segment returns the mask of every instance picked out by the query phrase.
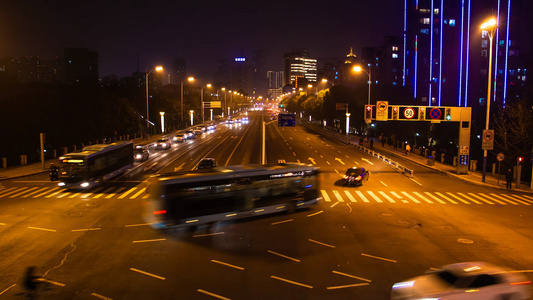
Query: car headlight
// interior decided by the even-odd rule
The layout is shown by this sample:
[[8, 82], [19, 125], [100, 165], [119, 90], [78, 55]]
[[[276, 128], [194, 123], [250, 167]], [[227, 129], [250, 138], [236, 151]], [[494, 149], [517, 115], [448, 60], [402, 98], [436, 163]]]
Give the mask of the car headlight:
[[80, 186], [84, 188], [89, 186], [89, 183], [87, 182], [83, 182]]
[[134, 157], [137, 159], [141, 159], [142, 157], [142, 155], [140, 154], [138, 154]]

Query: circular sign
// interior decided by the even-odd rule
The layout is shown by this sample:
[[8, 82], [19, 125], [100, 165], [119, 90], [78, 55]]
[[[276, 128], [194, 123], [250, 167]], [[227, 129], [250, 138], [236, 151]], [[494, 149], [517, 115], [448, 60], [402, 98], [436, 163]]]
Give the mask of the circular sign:
[[441, 110], [438, 108], [432, 108], [430, 111], [430, 117], [433, 119], [440, 119], [441, 115]]
[[485, 131], [483, 135], [483, 137], [484, 141], [485, 141], [489, 142], [493, 140], [493, 136], [492, 132], [488, 131]]
[[387, 103], [382, 101], [377, 103], [377, 107], [378, 111], [383, 112], [387, 110]]
[[412, 119], [414, 117], [415, 113], [414, 109], [410, 107], [406, 107], [408, 108], [405, 108], [404, 113], [404, 117], [407, 119]]
[[498, 153], [497, 158], [498, 161], [500, 162], [504, 160], [505, 156], [503, 153]]

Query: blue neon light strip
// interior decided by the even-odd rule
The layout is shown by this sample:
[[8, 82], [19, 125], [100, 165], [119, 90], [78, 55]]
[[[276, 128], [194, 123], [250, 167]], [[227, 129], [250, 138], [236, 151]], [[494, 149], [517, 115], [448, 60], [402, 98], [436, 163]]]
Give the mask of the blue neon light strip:
[[496, 84], [498, 75], [498, 56], [499, 40], [500, 14], [501, 10], [500, 9], [501, 5], [500, 4], [501, 0], [498, 0], [497, 4], [496, 31], [495, 55], [494, 73], [493, 84], [494, 82], [492, 102], [496, 100], [497, 86]]
[[503, 101], [503, 106], [504, 108], [506, 104], [507, 92], [507, 84], [508, 66], [509, 48], [509, 44], [510, 16], [511, 0], [508, 0], [507, 14], [507, 18], [506, 39], [506, 43], [505, 60], [505, 64], [504, 69], [505, 73], [504, 78], [504, 82]]
[[434, 0], [432, 0], [431, 3], [431, 14], [430, 23], [431, 21], [430, 28], [431, 32], [430, 33], [430, 48], [429, 69], [429, 93], [428, 97], [429, 105], [432, 105], [432, 95], [433, 69], [433, 33], [434, 29], [433, 25], [434, 21]]
[[467, 25], [467, 52], [466, 63], [465, 84], [464, 104], [464, 108], [468, 106], [468, 92], [469, 72], [469, 64], [470, 44], [470, 34], [471, 6], [471, 0], [468, 0], [468, 9], [467, 20], [468, 18]]
[[442, 92], [442, 69], [443, 49], [443, 19], [444, 13], [443, 15], [444, 0], [441, 0], [440, 17], [440, 39], [439, 60], [439, 80], [438, 101], [438, 106], [441, 106]]
[[418, 68], [418, 35], [415, 35], [415, 62], [414, 79], [414, 97], [416, 100], [417, 96], [417, 86]]
[[464, 37], [464, 0], [463, 0], [461, 4], [461, 30], [459, 46], [460, 47], [459, 52], [460, 53], [459, 60], [459, 78], [458, 82], [459, 86], [458, 91], [458, 106], [461, 106], [462, 100], [462, 78], [463, 72], [462, 68], [463, 62]]
[[405, 87], [406, 83], [406, 50], [407, 44], [406, 46], [407, 34], [407, 1], [409, 0], [404, 0], [404, 22], [403, 41], [403, 46], [404, 44], [403, 51], [403, 62], [402, 81], [402, 86]]

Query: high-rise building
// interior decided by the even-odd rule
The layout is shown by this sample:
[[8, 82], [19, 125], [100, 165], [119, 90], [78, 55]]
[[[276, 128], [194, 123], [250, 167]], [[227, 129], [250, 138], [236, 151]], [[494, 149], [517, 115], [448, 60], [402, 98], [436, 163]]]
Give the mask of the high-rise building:
[[76, 84], [87, 85], [98, 84], [98, 54], [85, 48], [64, 48], [64, 64], [65, 84]]
[[186, 80], [187, 76], [186, 69], [186, 62], [185, 58], [175, 58], [174, 63], [172, 67], [171, 83], [175, 84], [180, 85], [182, 81]]
[[267, 84], [266, 59], [265, 50], [253, 50], [252, 53], [252, 58], [251, 65], [253, 73], [252, 84], [252, 89], [251, 96], [255, 96], [255, 97], [263, 95], [264, 97], [266, 94]]
[[284, 58], [284, 68], [285, 80], [284, 85], [293, 85], [293, 87], [297, 88], [300, 86], [306, 86], [308, 82], [317, 82], [317, 60], [315, 59], [309, 58], [308, 49], [295, 49], [289, 53], [285, 53]]
[[215, 86], [220, 87], [224, 87], [228, 89], [229, 90], [231, 86], [230, 81], [231, 81], [230, 76], [230, 65], [228, 60], [226, 59], [219, 59], [217, 63], [217, 70], [214, 74], [213, 82]]
[[267, 94], [270, 99], [275, 99], [283, 93], [283, 91], [284, 73], [283, 71], [269, 71], [267, 72], [268, 84], [268, 90]]
[[230, 86], [232, 90], [239, 91], [247, 95], [252, 92], [253, 70], [250, 63], [245, 57], [235, 57], [230, 67]]
[[[499, 99], [504, 103], [510, 98], [515, 97], [521, 93], [527, 77], [525, 73], [527, 68], [520, 53], [519, 35], [522, 34], [525, 18], [525, 5], [531, 0], [404, 0], [404, 36], [402, 85], [407, 86], [413, 95], [413, 102], [423, 105], [452, 106], [485, 106], [487, 94], [488, 76], [493, 78], [492, 102]], [[480, 29], [480, 25], [491, 17], [497, 18], [498, 27], [493, 34], [493, 73], [489, 75], [488, 70], [489, 43], [488, 34]]]

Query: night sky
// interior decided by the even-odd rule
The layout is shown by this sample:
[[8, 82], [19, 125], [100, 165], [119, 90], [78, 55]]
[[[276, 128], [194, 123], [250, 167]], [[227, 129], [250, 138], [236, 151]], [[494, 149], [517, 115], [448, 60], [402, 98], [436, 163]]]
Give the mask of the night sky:
[[346, 0], [312, 1], [181, 1], [92, 0], [88, 1], [38, 0], [2, 0], [0, 4], [0, 57], [40, 56], [44, 61], [62, 55], [64, 47], [84, 47], [99, 54], [99, 77], [113, 74], [123, 78], [138, 70], [142, 71], [160, 64], [169, 70], [175, 57], [186, 58], [188, 74], [209, 81], [216, 70], [218, 58], [230, 59], [242, 55], [249, 57], [252, 50], [261, 49], [267, 52], [267, 70], [281, 70], [283, 54], [294, 48], [308, 48], [311, 57], [319, 59], [319, 66], [328, 58], [342, 59], [353, 46], [355, 54], [359, 56], [363, 47], [381, 45], [385, 35], [401, 36], [403, 27], [403, 1], [378, 0], [364, 1]]

